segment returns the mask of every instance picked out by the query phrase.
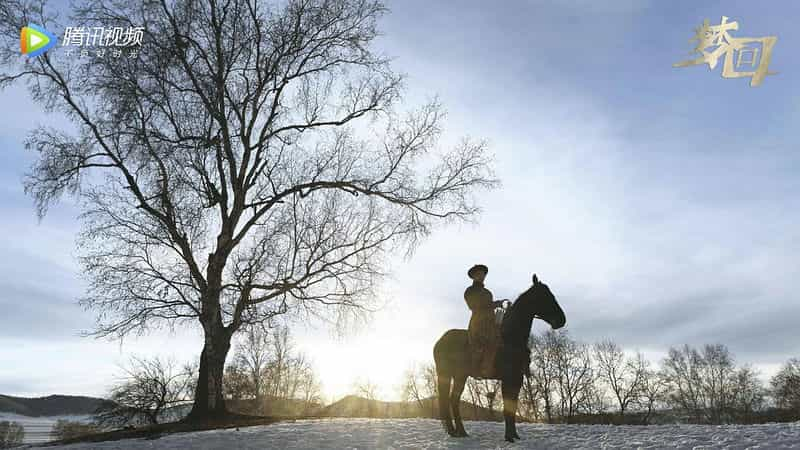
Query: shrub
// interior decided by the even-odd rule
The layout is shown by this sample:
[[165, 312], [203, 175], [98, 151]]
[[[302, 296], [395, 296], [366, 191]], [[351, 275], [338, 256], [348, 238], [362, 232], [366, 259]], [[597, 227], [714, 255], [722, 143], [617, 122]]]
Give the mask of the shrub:
[[59, 419], [53, 427], [51, 434], [51, 438], [59, 440], [69, 439], [90, 434], [94, 434], [100, 432], [100, 430], [95, 424], [78, 422], [64, 419]]
[[24, 428], [23, 426], [16, 422], [2, 421], [0, 424], [0, 448], [10, 448], [22, 443], [25, 435]]

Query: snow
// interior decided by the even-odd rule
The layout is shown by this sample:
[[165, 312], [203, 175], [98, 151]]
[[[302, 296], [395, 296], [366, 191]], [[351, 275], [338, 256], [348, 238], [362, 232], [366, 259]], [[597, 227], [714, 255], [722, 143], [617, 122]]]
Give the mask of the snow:
[[518, 430], [523, 440], [511, 444], [503, 440], [504, 432], [503, 423], [487, 422], [466, 422], [465, 427], [470, 434], [469, 438], [452, 438], [446, 435], [438, 421], [426, 419], [326, 419], [322, 420], [303, 420], [256, 427], [173, 434], [154, 439], [139, 439], [99, 443], [75, 444], [53, 448], [76, 450], [93, 449], [259, 449], [270, 448], [293, 449], [384, 449], [392, 448], [439, 449], [516, 448], [547, 449], [650, 448], [722, 449], [760, 448], [765, 449], [800, 448], [800, 422], [779, 424], [714, 426], [694, 425], [624, 426], [518, 424]]

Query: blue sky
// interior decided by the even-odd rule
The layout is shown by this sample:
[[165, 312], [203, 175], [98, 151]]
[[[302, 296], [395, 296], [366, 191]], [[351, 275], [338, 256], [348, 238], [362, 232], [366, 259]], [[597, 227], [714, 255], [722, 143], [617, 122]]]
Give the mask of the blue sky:
[[[451, 2], [395, 1], [383, 21], [377, 47], [394, 59], [394, 68], [408, 75], [406, 102], [409, 108], [436, 94], [449, 111], [442, 145], [451, 145], [464, 135], [489, 140], [503, 188], [480, 197], [485, 210], [478, 224], [439, 229], [410, 260], [397, 259], [392, 278], [384, 286], [386, 306], [370, 324], [339, 338], [324, 327], [297, 326], [298, 345], [316, 362], [329, 396], [343, 395], [359, 375], [379, 384], [385, 397], [393, 397], [402, 372], [412, 361], [427, 361], [434, 341], [447, 329], [465, 327], [470, 316], [461, 296], [468, 282], [464, 271], [475, 262], [490, 266], [487, 284], [497, 298], [512, 297], [526, 288], [533, 271], [549, 284], [567, 313], [569, 333], [584, 341], [611, 338], [656, 360], [671, 345], [725, 342], [742, 362], [752, 362], [767, 375], [786, 358], [800, 355], [795, 322], [800, 313], [797, 297], [800, 199], [800, 154], [797, 150], [800, 98], [800, 36], [795, 21], [800, 5], [792, 2], [725, 2], [565, 1]], [[25, 101], [23, 91], [6, 90], [0, 94], [0, 223], [0, 309], [0, 393], [27, 395], [53, 393], [103, 394], [118, 364], [130, 354], [166, 354], [185, 361], [196, 357], [201, 345], [195, 330], [109, 342], [80, 338], [76, 333], [91, 326], [93, 315], [74, 305], [83, 288], [74, 258], [77, 209], [67, 200], [38, 224], [31, 200], [23, 195], [20, 179], [33, 157], [21, 144], [32, 123], [53, 120]], [[674, 69], [671, 64], [691, 57], [693, 31], [706, 18], [717, 24], [723, 14], [740, 23], [735, 37], [778, 36], [769, 69], [778, 73], [752, 89], [748, 79], [725, 79], [705, 66]], [[380, 353], [392, 355], [370, 373], [359, 359]]]

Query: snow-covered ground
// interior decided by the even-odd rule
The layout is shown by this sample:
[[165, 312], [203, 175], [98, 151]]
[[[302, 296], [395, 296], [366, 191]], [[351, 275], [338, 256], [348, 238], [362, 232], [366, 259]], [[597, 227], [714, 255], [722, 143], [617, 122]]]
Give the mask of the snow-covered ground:
[[757, 448], [765, 449], [800, 448], [800, 423], [735, 426], [708, 426], [686, 425], [634, 426], [564, 425], [519, 424], [518, 429], [523, 440], [513, 444], [503, 441], [503, 427], [502, 423], [468, 422], [464, 425], [470, 434], [469, 438], [450, 438], [445, 434], [438, 421], [423, 419], [391, 420], [365, 419], [330, 419], [326, 420], [306, 420], [246, 428], [185, 433], [168, 435], [155, 439], [139, 439], [112, 442], [68, 445], [56, 448], [76, 450], [93, 449], [307, 449], [398, 449], [402, 448], [425, 449], [528, 448], [534, 449], [663, 448], [708, 449], [734, 449]]

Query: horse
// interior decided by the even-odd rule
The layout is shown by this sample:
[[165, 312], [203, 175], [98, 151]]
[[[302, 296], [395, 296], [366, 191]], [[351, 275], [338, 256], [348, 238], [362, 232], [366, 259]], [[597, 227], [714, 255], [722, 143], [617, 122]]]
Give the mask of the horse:
[[[564, 326], [566, 322], [565, 315], [548, 286], [539, 281], [535, 273], [532, 278], [533, 285], [520, 295], [508, 309], [503, 318], [501, 327], [502, 345], [495, 360], [497, 379], [501, 380], [505, 423], [505, 441], [512, 442], [520, 438], [516, 430], [517, 403], [524, 375], [529, 373], [530, 353], [528, 343], [534, 317], [546, 321], [554, 330]], [[453, 437], [464, 437], [468, 436], [464, 428], [459, 408], [461, 396], [468, 377], [475, 376], [471, 361], [467, 330], [461, 329], [451, 329], [444, 333], [434, 346], [433, 352], [436, 370], [440, 417], [447, 433]]]

